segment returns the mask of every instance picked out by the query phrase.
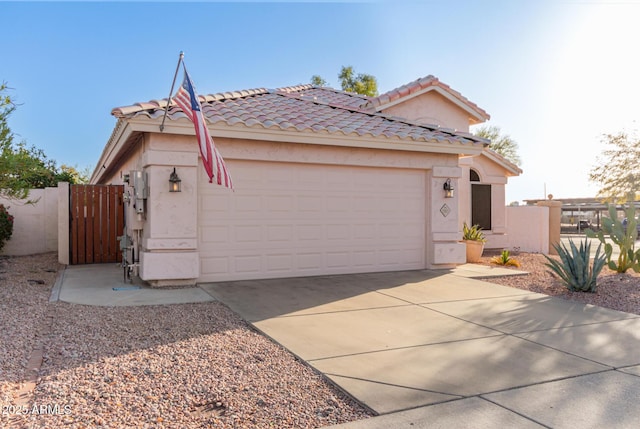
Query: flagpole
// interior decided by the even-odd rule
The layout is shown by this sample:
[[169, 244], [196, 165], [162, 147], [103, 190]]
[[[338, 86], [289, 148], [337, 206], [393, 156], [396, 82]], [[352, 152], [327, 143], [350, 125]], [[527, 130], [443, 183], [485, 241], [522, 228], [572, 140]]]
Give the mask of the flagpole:
[[180, 51], [179, 58], [176, 68], [170, 91], [169, 95], [167, 99], [167, 104], [165, 108], [165, 112], [164, 113], [162, 122], [159, 128], [161, 133], [162, 131], [163, 133], [165, 120], [168, 112], [169, 105], [171, 101], [171, 97], [173, 93], [175, 83], [179, 69], [180, 65], [183, 61], [184, 54], [183, 51]]

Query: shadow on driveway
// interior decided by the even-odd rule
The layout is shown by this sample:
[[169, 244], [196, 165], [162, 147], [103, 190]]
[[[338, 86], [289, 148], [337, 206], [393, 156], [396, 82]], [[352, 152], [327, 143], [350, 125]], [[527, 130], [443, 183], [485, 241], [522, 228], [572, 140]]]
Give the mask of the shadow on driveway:
[[[466, 400], [519, 388], [521, 402], [530, 401], [528, 389], [548, 383], [558, 383], [577, 377], [606, 377], [606, 373], [626, 380], [625, 387], [640, 396], [640, 318], [635, 315], [583, 304], [464, 277], [450, 272], [424, 270], [414, 271], [216, 283], [200, 286], [251, 323], [257, 328], [323, 373], [346, 391], [378, 413], [383, 414], [451, 401]], [[606, 406], [593, 396], [593, 404], [580, 408], [591, 412]], [[482, 402], [493, 408], [508, 397], [496, 395], [499, 400]], [[567, 392], [567, 398], [576, 398], [585, 392]], [[586, 383], [573, 383], [571, 388], [582, 389]], [[524, 405], [519, 402], [508, 406], [515, 409]], [[634, 411], [634, 417], [640, 419], [640, 411]], [[616, 392], [611, 392], [611, 397], [620, 399]], [[607, 420], [597, 420], [598, 424], [608, 424]], [[531, 416], [531, 420], [537, 422], [540, 416]], [[559, 403], [556, 407], [572, 406]]]

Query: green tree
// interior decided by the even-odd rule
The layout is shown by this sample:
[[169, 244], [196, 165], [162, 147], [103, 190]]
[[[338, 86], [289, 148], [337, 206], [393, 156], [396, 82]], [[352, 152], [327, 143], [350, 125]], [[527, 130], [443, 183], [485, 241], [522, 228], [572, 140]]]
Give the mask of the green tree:
[[602, 135], [602, 142], [608, 146], [597, 159], [596, 164], [590, 171], [589, 180], [600, 185], [598, 196], [607, 201], [618, 202], [635, 201], [640, 187], [640, 138], [636, 135], [630, 135], [624, 132], [614, 134], [606, 134]]
[[327, 86], [328, 86], [328, 82], [318, 75], [313, 75], [311, 78], [311, 84], [322, 87]]
[[8, 90], [6, 83], [1, 83], [0, 88], [0, 196], [12, 199], [23, 199], [27, 197], [30, 189], [35, 189], [53, 186], [57, 186], [58, 181], [68, 181], [76, 184], [82, 176], [77, 171], [74, 167], [65, 166], [58, 168], [55, 161], [48, 159], [42, 150], [33, 146], [28, 147], [25, 142], [15, 143], [13, 133], [8, 124], [8, 118], [15, 109], [16, 105], [7, 92]]
[[91, 170], [90, 167], [86, 167], [81, 170], [78, 170], [77, 166], [71, 166], [63, 164], [59, 167], [59, 171], [55, 177], [56, 182], [68, 182], [72, 184], [85, 184], [89, 182], [91, 174]]
[[360, 94], [374, 97], [378, 95], [377, 85], [377, 81], [375, 77], [371, 75], [361, 73], [356, 75], [352, 66], [343, 66], [339, 75], [338, 76], [340, 80], [342, 89], [348, 92], [354, 92]]
[[6, 242], [11, 238], [13, 230], [13, 224], [14, 220], [13, 216], [9, 213], [7, 209], [4, 205], [0, 204], [0, 251], [2, 250]]
[[6, 83], [2, 83], [0, 86], [0, 144], [2, 144], [2, 148], [7, 145], [11, 146], [13, 142], [13, 135], [7, 123], [9, 115], [15, 110], [15, 106], [11, 98], [6, 92], [7, 90]]
[[521, 166], [521, 159], [518, 153], [519, 144], [508, 135], [502, 134], [501, 128], [497, 126], [482, 126], [475, 131], [476, 136], [490, 140], [490, 148], [517, 166]]
[[11, 198], [26, 198], [28, 191], [16, 181], [13, 168], [16, 164], [13, 149], [13, 140], [14, 136], [8, 125], [8, 118], [15, 109], [15, 105], [7, 92], [7, 85], [3, 82], [0, 86], [0, 196]]
[[[367, 74], [355, 74], [352, 66], [343, 66], [338, 76], [341, 83], [341, 87], [343, 91], [351, 92], [374, 97], [378, 95], [377, 85], [377, 81], [374, 76]], [[318, 86], [328, 86], [328, 82], [319, 75], [313, 75], [311, 78], [311, 84]]]

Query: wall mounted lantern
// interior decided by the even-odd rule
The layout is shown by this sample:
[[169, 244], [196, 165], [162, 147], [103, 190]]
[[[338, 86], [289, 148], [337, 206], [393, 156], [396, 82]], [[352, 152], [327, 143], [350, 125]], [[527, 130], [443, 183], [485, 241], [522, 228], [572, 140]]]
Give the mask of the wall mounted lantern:
[[181, 180], [177, 174], [176, 171], [175, 166], [172, 173], [171, 173], [169, 178], [170, 188], [169, 187], [170, 192], [181, 192]]
[[445, 198], [453, 198], [454, 194], [454, 192], [453, 194], [454, 189], [451, 183], [451, 179], [449, 178], [444, 182], [443, 187], [443, 188], [445, 192]]

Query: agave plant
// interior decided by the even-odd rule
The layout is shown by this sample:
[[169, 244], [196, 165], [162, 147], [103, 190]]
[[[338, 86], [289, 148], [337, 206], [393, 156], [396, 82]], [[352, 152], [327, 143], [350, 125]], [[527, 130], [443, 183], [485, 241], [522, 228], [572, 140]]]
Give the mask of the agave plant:
[[509, 266], [520, 267], [520, 263], [514, 258], [510, 256], [510, 252], [507, 250], [503, 250], [501, 254], [501, 255], [493, 257], [491, 260], [491, 262], [498, 265]]
[[546, 255], [544, 255], [548, 262], [546, 265], [548, 267], [564, 281], [568, 289], [572, 291], [596, 292], [597, 283], [597, 277], [604, 266], [608, 257], [603, 253], [601, 255], [601, 244], [599, 244], [592, 265], [590, 265], [590, 242], [587, 237], [578, 248], [572, 240], [569, 240], [569, 250], [563, 243], [552, 245], [560, 257], [560, 261], [553, 259]]
[[486, 242], [486, 239], [482, 230], [479, 225], [474, 225], [469, 227], [466, 222], [463, 225], [463, 240]]

